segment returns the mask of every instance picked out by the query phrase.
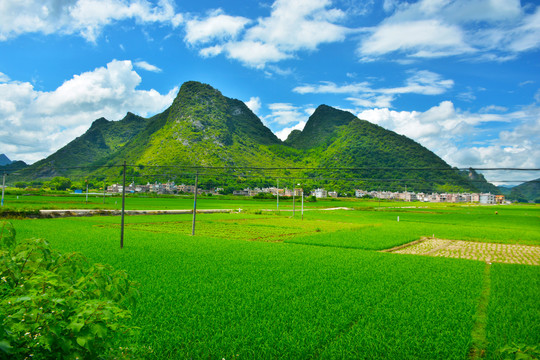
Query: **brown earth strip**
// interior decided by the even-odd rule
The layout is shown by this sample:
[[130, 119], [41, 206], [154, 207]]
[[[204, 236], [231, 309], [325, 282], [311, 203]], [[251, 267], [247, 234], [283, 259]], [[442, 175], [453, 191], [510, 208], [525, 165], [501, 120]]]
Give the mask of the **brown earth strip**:
[[457, 258], [484, 261], [488, 263], [496, 262], [503, 263], [533, 265], [540, 266], [540, 246], [509, 244], [501, 244], [452, 240], [429, 238], [422, 238], [422, 239], [390, 249], [385, 252], [389, 252], [403, 254], [410, 254], [428, 256]]

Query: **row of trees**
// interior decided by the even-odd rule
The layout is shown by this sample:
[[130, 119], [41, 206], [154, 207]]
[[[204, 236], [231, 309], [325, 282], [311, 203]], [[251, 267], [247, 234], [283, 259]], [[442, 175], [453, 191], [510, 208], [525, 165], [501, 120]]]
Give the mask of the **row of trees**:
[[56, 190], [60, 191], [80, 189], [86, 189], [87, 183], [89, 187], [94, 189], [99, 188], [103, 188], [106, 182], [88, 179], [86, 180], [73, 181], [66, 177], [62, 177], [58, 176], [48, 181], [33, 181], [29, 182], [21, 181], [15, 182], [14, 185], [17, 188], [23, 189], [28, 188], [48, 188], [52, 190]]

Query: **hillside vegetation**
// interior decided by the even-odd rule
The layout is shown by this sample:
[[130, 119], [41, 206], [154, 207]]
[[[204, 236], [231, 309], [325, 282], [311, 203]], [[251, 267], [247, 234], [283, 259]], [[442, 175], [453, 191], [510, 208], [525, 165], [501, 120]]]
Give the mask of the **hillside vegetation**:
[[[130, 169], [128, 176], [137, 182], [176, 180], [177, 182], [191, 180], [193, 175], [173, 171], [156, 178], [158, 171], [143, 170], [145, 166], [175, 166], [182, 167], [205, 166], [230, 168], [227, 179], [216, 173], [208, 175], [204, 181], [224, 185], [238, 184], [247, 179], [255, 179], [250, 182], [264, 185], [276, 182], [263, 171], [249, 173], [233, 172], [236, 167], [269, 167], [285, 169], [272, 176], [302, 180], [303, 186], [309, 188], [328, 186], [340, 191], [349, 191], [355, 188], [396, 190], [437, 191], [478, 191], [478, 181], [474, 182], [453, 169], [439, 157], [413, 140], [358, 118], [351, 113], [323, 105], [319, 106], [309, 119], [303, 131], [294, 131], [285, 142], [280, 141], [243, 102], [226, 97], [209, 85], [191, 81], [183, 84], [172, 105], [163, 112], [147, 119], [129, 113], [121, 121], [96, 120], [87, 132], [53, 154], [24, 170], [23, 175], [26, 179], [47, 178], [55, 176], [68, 176], [74, 178], [97, 178], [110, 181], [118, 181], [122, 170], [116, 167], [124, 162], [139, 166], [138, 170]], [[290, 172], [286, 168], [362, 168], [357, 170], [327, 170], [315, 172], [311, 170]]]

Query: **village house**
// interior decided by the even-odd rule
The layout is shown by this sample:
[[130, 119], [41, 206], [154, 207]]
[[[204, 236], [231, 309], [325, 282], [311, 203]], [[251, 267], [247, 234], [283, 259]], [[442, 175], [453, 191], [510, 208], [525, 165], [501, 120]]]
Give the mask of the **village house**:
[[328, 192], [324, 189], [319, 188], [314, 190], [313, 190], [310, 195], [313, 196], [314, 196], [317, 198], [325, 198], [328, 196]]
[[480, 194], [480, 203], [483, 204], [496, 204], [496, 200], [495, 195], [494, 195], [490, 193], [482, 193], [484, 194]]
[[338, 192], [334, 191], [329, 191], [328, 194], [329, 197], [336, 198], [338, 197]]

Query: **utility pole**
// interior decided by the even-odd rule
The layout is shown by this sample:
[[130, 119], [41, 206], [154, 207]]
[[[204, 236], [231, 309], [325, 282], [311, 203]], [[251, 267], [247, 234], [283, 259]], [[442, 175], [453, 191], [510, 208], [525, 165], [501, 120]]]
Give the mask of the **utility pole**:
[[304, 209], [304, 198], [303, 187], [302, 189], [302, 194], [301, 192], [302, 200], [302, 209], [301, 211], [302, 217], [301, 217], [303, 221]]
[[5, 186], [5, 182], [6, 174], [4, 171], [3, 177], [2, 190], [1, 204], [2, 208], [4, 204], [4, 198]]
[[295, 186], [293, 182], [293, 190], [292, 188], [293, 194], [293, 215], [292, 215], [294, 218], [295, 214]]
[[279, 179], [277, 179], [277, 210], [279, 213]]
[[123, 179], [122, 200], [121, 221], [121, 233], [120, 246], [121, 250], [123, 248], [124, 232], [124, 225], [125, 205], [125, 193], [126, 173], [126, 161], [124, 161], [123, 166]]
[[85, 204], [89, 203], [88, 202], [88, 180], [85, 180], [86, 184], [86, 199]]
[[192, 230], [192, 236], [196, 235], [195, 234], [195, 229], [196, 215], [197, 203], [198, 185], [198, 172], [196, 173], [195, 182], [194, 203], [193, 211]]
[[106, 187], [106, 183], [104, 181], [103, 186], [103, 204], [105, 204]]

